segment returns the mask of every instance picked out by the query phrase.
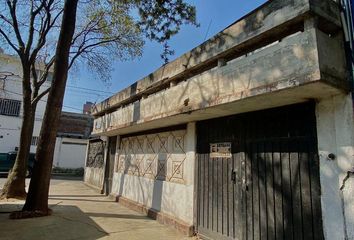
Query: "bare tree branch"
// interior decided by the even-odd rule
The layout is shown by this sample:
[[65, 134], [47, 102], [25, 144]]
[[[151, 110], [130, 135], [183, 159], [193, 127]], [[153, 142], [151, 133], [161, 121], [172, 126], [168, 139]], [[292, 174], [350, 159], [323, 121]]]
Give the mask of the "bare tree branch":
[[10, 20], [2, 14], [0, 14], [0, 18], [2, 19], [7, 23], [13, 27], [11, 20]]
[[34, 5], [33, 0], [31, 0], [30, 18], [29, 29], [28, 40], [26, 45], [25, 54], [28, 56], [32, 46], [33, 40], [34, 31], [35, 31], [34, 25], [35, 19], [37, 15], [37, 13], [38, 15], [44, 6], [45, 2], [46, 1], [42, 1], [38, 8], [34, 10]]
[[12, 5], [10, 0], [7, 0], [7, 4], [9, 8], [11, 17], [12, 19], [12, 25], [15, 32], [16, 37], [19, 45], [19, 51], [20, 53], [24, 53], [24, 43], [21, 36], [18, 24], [16, 13], [17, 0], [13, 0], [13, 1]]
[[39, 100], [45, 96], [45, 95], [49, 93], [50, 89], [50, 87], [48, 87], [48, 88], [35, 97], [31, 102], [32, 105], [37, 104]]
[[4, 31], [0, 28], [0, 33], [5, 39], [8, 44], [20, 55], [20, 51], [18, 47], [14, 44]]
[[37, 84], [39, 88], [45, 81], [46, 81], [49, 73], [50, 68], [52, 67], [55, 61], [54, 62], [55, 58], [54, 56], [53, 56], [50, 61], [46, 64], [43, 75], [41, 77]]
[[120, 36], [118, 36], [118, 37], [106, 40], [104, 40], [91, 44], [84, 46], [85, 42], [83, 43], [81, 47], [80, 46], [77, 52], [73, 52], [74, 54], [70, 61], [69, 68], [69, 70], [72, 66], [77, 57], [78, 57], [83, 53], [91, 48], [93, 48], [97, 46], [103, 45], [105, 44], [114, 42], [120, 39]]
[[38, 80], [38, 76], [36, 70], [35, 62], [34, 62], [32, 63], [31, 64], [31, 71], [32, 77], [33, 85], [36, 89], [37, 82]]

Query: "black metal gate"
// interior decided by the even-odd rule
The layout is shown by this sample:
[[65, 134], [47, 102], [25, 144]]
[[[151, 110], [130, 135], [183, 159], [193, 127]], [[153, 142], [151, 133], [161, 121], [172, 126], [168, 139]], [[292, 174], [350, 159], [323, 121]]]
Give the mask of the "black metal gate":
[[[319, 166], [319, 160], [317, 155], [316, 122], [313, 102], [266, 110], [199, 122], [197, 126], [197, 156], [198, 161], [197, 170], [197, 201], [198, 205], [197, 228], [199, 235], [204, 238], [217, 239], [284, 239], [288, 240], [307, 239], [323, 239], [320, 199]], [[227, 146], [231, 146], [229, 154]], [[218, 150], [217, 145], [222, 146]]]

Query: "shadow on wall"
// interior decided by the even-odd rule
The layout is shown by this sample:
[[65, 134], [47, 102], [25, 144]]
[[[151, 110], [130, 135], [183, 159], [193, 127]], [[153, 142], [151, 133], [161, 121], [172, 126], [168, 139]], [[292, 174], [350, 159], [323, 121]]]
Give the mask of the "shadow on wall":
[[[124, 190], [125, 178], [127, 174], [129, 174], [130, 169], [133, 168], [138, 169], [136, 170], [140, 171], [138, 167], [134, 164], [132, 164], [132, 155], [130, 154], [128, 154], [124, 160], [124, 169], [122, 173], [121, 174], [119, 183], [118, 196], [123, 196], [124, 194]], [[143, 202], [145, 202], [144, 188], [142, 185], [141, 180], [142, 179], [138, 178], [140, 189], [142, 193]], [[140, 173], [139, 174], [140, 176]]]
[[[210, 120], [198, 123], [198, 173], [198, 204], [200, 208], [198, 224], [205, 226], [205, 221], [200, 221], [211, 211], [231, 208], [231, 213], [236, 215], [235, 222], [240, 225], [238, 229], [247, 229], [247, 239], [279, 238], [294, 239], [323, 239], [323, 235], [321, 211], [321, 194], [319, 178], [319, 164], [315, 126], [314, 104], [305, 103], [300, 105], [296, 105], [231, 116], [221, 119]], [[233, 157], [220, 159], [210, 157], [210, 142], [231, 142]], [[222, 196], [231, 192], [235, 195], [237, 206], [221, 201], [221, 205], [213, 206], [213, 196]], [[212, 218], [212, 224], [217, 223], [227, 227], [228, 221], [221, 222], [224, 216], [220, 218]], [[213, 188], [207, 190], [211, 180]], [[242, 223], [236, 219], [243, 219]]]
[[[252, 142], [245, 148], [246, 158], [246, 167], [248, 174], [246, 178], [247, 189], [246, 194], [247, 207], [246, 214], [252, 216], [245, 221], [253, 221], [248, 223], [248, 226], [254, 229], [247, 229], [249, 233], [253, 231], [259, 234], [259, 236], [253, 236], [258, 239], [262, 234], [268, 232], [268, 236], [292, 236], [296, 239], [312, 239], [322, 234], [322, 221], [320, 211], [320, 202], [319, 198], [320, 194], [318, 178], [318, 165], [315, 152], [308, 146], [306, 141], [287, 141], [261, 142]], [[253, 198], [253, 203], [249, 200]], [[263, 219], [266, 215], [267, 220]]]
[[157, 171], [157, 175], [155, 178], [153, 187], [152, 198], [152, 209], [156, 211], [160, 212], [162, 207], [162, 194], [164, 181], [166, 180], [167, 168], [167, 153], [159, 153], [158, 155], [158, 159], [157, 164], [158, 162]]
[[[159, 175], [155, 177], [153, 185], [151, 208], [155, 211], [160, 212], [162, 204], [162, 196], [163, 184], [166, 179], [166, 166], [165, 161], [160, 159], [166, 159], [166, 153], [162, 153], [158, 155], [158, 171]], [[142, 180], [145, 176], [141, 176], [140, 169], [134, 164], [132, 164], [132, 157], [130, 154], [126, 156], [124, 164], [124, 170], [121, 174], [120, 179], [120, 183], [118, 192], [118, 196], [124, 196], [124, 190], [125, 178], [130, 172], [132, 168], [135, 168], [138, 173], [139, 177], [135, 177], [138, 181], [140, 189], [142, 196], [142, 203], [146, 203], [145, 191], [147, 191], [146, 186], [143, 185]]]
[[[154, 104], [154, 100], [146, 109], [141, 105], [140, 92], [159, 84], [165, 85], [160, 88], [169, 87], [167, 79], [174, 77], [173, 82], [183, 82], [191, 78], [218, 66], [218, 60], [216, 56], [222, 52], [224, 52], [222, 61], [226, 62], [241, 57], [246, 58], [256, 50], [260, 50], [264, 47], [277, 41], [295, 32], [303, 30], [303, 24], [296, 22], [286, 23], [292, 26], [284, 26], [273, 29], [274, 26], [281, 23], [278, 19], [285, 19], [293, 15], [289, 13], [289, 9], [296, 12], [302, 10], [303, 6], [297, 6], [298, 3], [291, 0], [284, 0], [280, 1], [270, 1], [256, 9], [243, 18], [237, 21], [218, 34], [199, 46], [174, 61], [163, 66], [155, 72], [146, 77], [150, 81], [140, 82], [144, 83], [143, 89], [137, 89], [138, 81], [129, 87], [130, 97], [138, 100], [129, 106], [123, 106], [129, 110], [129, 115], [134, 117], [127, 122], [116, 124], [134, 124], [142, 118], [150, 119], [167, 112], [165, 111], [171, 107], [171, 99], [169, 99], [162, 93], [158, 104]], [[182, 104], [187, 100], [191, 99], [189, 95], [194, 95], [195, 90], [199, 90], [199, 102], [193, 103], [197, 106], [204, 107], [208, 106], [212, 102], [219, 101], [219, 95], [221, 91], [220, 81], [215, 81], [208, 90], [201, 81], [196, 80], [193, 87], [193, 92], [190, 91], [190, 82], [188, 81], [180, 92], [174, 97], [173, 102], [179, 103], [175, 111], [188, 112], [193, 104], [192, 100], [188, 107]], [[244, 90], [237, 93], [243, 98], [251, 88], [251, 83], [257, 79], [257, 75], [262, 75], [262, 69], [252, 69], [244, 72], [236, 73], [243, 84]], [[282, 69], [278, 68], [278, 64], [274, 64], [273, 71], [268, 71], [270, 75], [266, 77], [265, 82], [272, 82], [273, 77], [282, 75]], [[272, 27], [272, 32], [272, 33], [262, 38], [256, 38], [256, 36]], [[107, 121], [107, 126], [114, 126], [113, 119], [109, 117], [102, 117], [102, 121]], [[154, 114], [148, 116], [149, 108], [154, 108]], [[237, 90], [237, 86], [230, 86], [234, 91]], [[198, 63], [209, 62], [199, 67]], [[105, 107], [105, 101], [101, 104]], [[246, 41], [246, 39], [251, 39], [251, 41]], [[241, 70], [245, 66], [240, 66]], [[218, 74], [215, 78], [220, 78]]]
[[88, 151], [85, 174], [85, 181], [97, 187], [101, 187], [103, 183], [103, 178], [104, 170], [103, 172], [104, 162], [104, 144], [102, 140], [98, 139], [96, 140], [90, 141]]
[[[262, 91], [269, 91], [269, 89], [281, 89], [288, 85], [289, 87], [296, 86], [301, 83], [297, 80], [287, 81], [288, 77], [295, 75], [288, 72], [293, 67], [294, 72], [303, 75], [309, 74], [316, 69], [310, 67], [306, 68], [301, 64], [296, 65], [296, 63], [305, 62], [314, 62], [313, 55], [311, 49], [311, 45], [302, 43], [311, 36], [304, 33], [299, 33], [299, 35], [293, 36], [286, 41], [270, 46], [268, 50], [264, 49], [257, 50], [256, 52], [245, 55], [240, 59], [233, 59], [224, 67], [219, 67], [207, 70], [194, 76], [187, 81], [183, 81], [175, 87], [162, 90], [148, 97], [133, 103], [124, 107], [124, 110], [120, 109], [115, 113], [103, 117], [110, 127], [125, 124], [135, 125], [140, 121], [148, 121], [179, 113], [189, 113], [194, 110], [201, 109], [220, 104], [220, 103], [238, 100], [252, 96], [262, 94]], [[296, 39], [296, 37], [303, 41], [289, 49]], [[125, 117], [119, 118], [112, 118], [114, 114], [118, 115], [118, 113]], [[283, 58], [289, 56], [286, 63], [282, 62]], [[279, 51], [279, 49], [284, 49], [284, 51]]]

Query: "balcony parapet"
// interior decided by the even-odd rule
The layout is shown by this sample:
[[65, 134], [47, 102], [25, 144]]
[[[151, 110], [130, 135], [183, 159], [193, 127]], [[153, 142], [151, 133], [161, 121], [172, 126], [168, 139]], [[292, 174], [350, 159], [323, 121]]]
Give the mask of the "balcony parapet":
[[316, 28], [308, 27], [304, 31], [300, 31], [283, 39], [227, 62], [226, 65], [216, 66], [210, 69], [168, 88], [155, 93], [127, 105], [121, 107], [112, 112], [95, 118], [94, 133], [99, 134], [108, 132], [134, 125], [142, 124], [156, 120], [171, 117], [230, 103], [240, 101], [257, 96], [300, 87], [306, 85], [319, 83], [345, 90], [347, 86], [345, 59], [341, 37], [332, 37]]
[[150, 95], [174, 85], [178, 82], [183, 81], [216, 67], [220, 61], [229, 61], [268, 44], [281, 39], [300, 30], [304, 30], [304, 23], [307, 19], [315, 16], [318, 20], [318, 28], [327, 33], [336, 33], [341, 27], [339, 7], [333, 0], [271, 0], [266, 3], [231, 25], [221, 32], [194, 49], [171, 62], [163, 66], [156, 71], [102, 102], [96, 105], [93, 110], [93, 116], [100, 116], [113, 111], [122, 106], [128, 105], [146, 96]]

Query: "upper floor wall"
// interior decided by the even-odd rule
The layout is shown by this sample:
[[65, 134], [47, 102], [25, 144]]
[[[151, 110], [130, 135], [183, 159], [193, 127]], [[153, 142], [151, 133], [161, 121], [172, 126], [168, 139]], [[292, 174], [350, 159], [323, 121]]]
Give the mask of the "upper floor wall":
[[[0, 54], [0, 75], [7, 75], [6, 80], [1, 77], [0, 84], [0, 98], [5, 99], [14, 100], [20, 104], [20, 112], [18, 116], [20, 117], [23, 115], [22, 92], [22, 70], [21, 63], [18, 57], [10, 55], [4, 54]], [[48, 96], [44, 96], [37, 104], [36, 115], [35, 117], [37, 121], [41, 121], [44, 115], [47, 97]], [[49, 79], [41, 86], [40, 92], [43, 91], [49, 87], [51, 83], [51, 79]], [[38, 73], [40, 74], [41, 68], [39, 65]]]
[[[274, 0], [268, 2], [201, 45], [129, 87], [96, 106], [93, 113], [95, 115], [94, 134], [105, 134], [132, 126], [172, 117], [183, 114], [186, 122], [190, 117], [191, 113], [204, 110], [234, 102], [279, 91], [311, 86], [319, 95], [326, 94], [334, 89], [342, 91], [347, 89], [345, 56], [341, 30], [339, 7], [333, 0]], [[305, 96], [301, 91], [297, 100], [316, 97], [314, 93], [309, 92]], [[200, 116], [193, 119], [197, 120], [204, 117]]]

